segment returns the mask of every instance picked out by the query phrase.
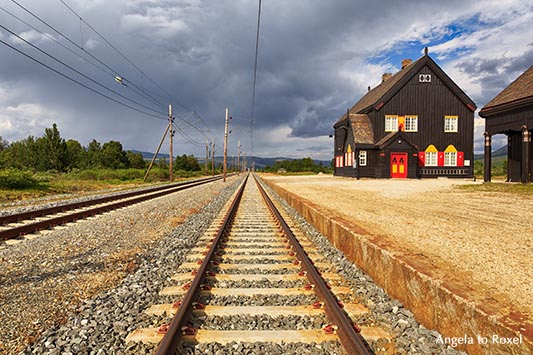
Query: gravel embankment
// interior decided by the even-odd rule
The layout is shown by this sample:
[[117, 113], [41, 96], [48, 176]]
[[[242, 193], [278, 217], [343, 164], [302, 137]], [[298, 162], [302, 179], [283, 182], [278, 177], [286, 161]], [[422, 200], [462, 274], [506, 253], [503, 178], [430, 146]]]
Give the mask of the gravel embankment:
[[[175, 264], [175, 258], [181, 258], [180, 243], [189, 247], [192, 238], [206, 226], [211, 215], [217, 211], [228, 193], [227, 189], [234, 189], [235, 178], [230, 178], [229, 183], [225, 184], [219, 181], [172, 194], [168, 196], [121, 209], [48, 232], [32, 240], [25, 240], [0, 251], [0, 354], [11, 354], [21, 351], [27, 343], [40, 339], [35, 345], [27, 348], [24, 353], [55, 354], [77, 354], [92, 353], [81, 349], [106, 349], [115, 343], [113, 335], [125, 332], [133, 315], [141, 314], [144, 309], [142, 301], [135, 302], [140, 295], [149, 299], [151, 295], [157, 295], [161, 282], [174, 271], [167, 266]], [[98, 315], [92, 314], [91, 309], [98, 307], [101, 311]], [[121, 284], [117, 290], [102, 292], [117, 285]], [[63, 334], [63, 339], [48, 340]], [[79, 312], [78, 318], [68, 312]], [[196, 215], [203, 208], [205, 213]], [[50, 326], [52, 329], [41, 336]]]

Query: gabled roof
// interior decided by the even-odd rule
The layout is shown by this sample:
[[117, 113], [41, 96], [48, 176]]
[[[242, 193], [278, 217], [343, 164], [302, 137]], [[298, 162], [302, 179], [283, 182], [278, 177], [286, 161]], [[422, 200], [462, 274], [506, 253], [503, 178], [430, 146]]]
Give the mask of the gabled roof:
[[480, 110], [479, 115], [485, 118], [485, 115], [489, 115], [495, 111], [501, 111], [507, 109], [511, 109], [514, 107], [523, 103], [528, 103], [533, 104], [533, 65], [528, 69], [490, 101]]
[[[431, 58], [427, 54], [408, 65], [390, 78], [371, 90], [358, 101], [350, 110], [350, 112], [359, 113], [367, 113], [373, 109], [378, 110], [388, 101], [420, 71], [426, 65], [447, 85], [449, 89], [453, 91], [458, 98], [474, 112], [476, 108], [476, 105]], [[340, 121], [347, 115], [345, 114], [338, 120]]]
[[417, 150], [420, 150], [418, 146], [410, 141], [406, 136], [403, 131], [396, 131], [388, 134], [379, 141], [375, 143], [375, 146], [381, 150], [382, 149], [389, 145], [394, 141], [399, 138], [403, 139], [403, 141]]

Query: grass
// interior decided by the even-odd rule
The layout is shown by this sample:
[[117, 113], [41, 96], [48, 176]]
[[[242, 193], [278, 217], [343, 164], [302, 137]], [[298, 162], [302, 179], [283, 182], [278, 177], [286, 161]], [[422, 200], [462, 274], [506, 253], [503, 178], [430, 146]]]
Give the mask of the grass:
[[[5, 184], [0, 184], [0, 203], [5, 203], [42, 197], [50, 195], [61, 194], [81, 194], [94, 192], [99, 190], [128, 188], [143, 185], [143, 179], [145, 172], [143, 169], [120, 169], [116, 170], [108, 169], [89, 169], [85, 170], [78, 170], [67, 173], [51, 172], [41, 172], [35, 173], [16, 171], [0, 171], [0, 177], [5, 177], [2, 181], [9, 181]], [[147, 183], [162, 182], [168, 181], [169, 175], [167, 170], [163, 170], [155, 167], [150, 173], [147, 179]], [[202, 175], [198, 173], [184, 172], [174, 172], [174, 180], [180, 180]]]
[[530, 197], [533, 192], [533, 184], [510, 183], [500, 182], [491, 182], [487, 183], [472, 185], [460, 185], [455, 187], [458, 189], [463, 190], [471, 192], [487, 192], [504, 193], [517, 194], [525, 197], [528, 196]]

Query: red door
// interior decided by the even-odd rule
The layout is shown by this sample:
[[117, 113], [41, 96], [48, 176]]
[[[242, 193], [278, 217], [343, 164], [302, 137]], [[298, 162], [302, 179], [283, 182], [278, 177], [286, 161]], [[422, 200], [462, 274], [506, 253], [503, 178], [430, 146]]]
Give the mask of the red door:
[[391, 178], [407, 178], [407, 160], [408, 156], [407, 153], [391, 153], [391, 165], [390, 163]]

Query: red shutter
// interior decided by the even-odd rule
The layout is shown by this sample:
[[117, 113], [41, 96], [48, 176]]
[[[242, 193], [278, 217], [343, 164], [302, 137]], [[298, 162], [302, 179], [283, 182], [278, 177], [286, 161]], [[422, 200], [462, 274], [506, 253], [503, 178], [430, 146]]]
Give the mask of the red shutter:
[[457, 152], [457, 166], [459, 167], [463, 167], [464, 165], [464, 152]]
[[425, 166], [425, 153], [424, 151], [420, 151], [419, 153], [418, 151], [418, 166]]
[[444, 152], [438, 152], [438, 166], [444, 166]]

